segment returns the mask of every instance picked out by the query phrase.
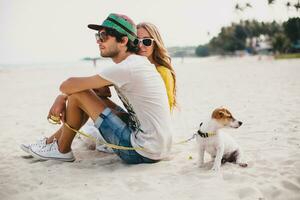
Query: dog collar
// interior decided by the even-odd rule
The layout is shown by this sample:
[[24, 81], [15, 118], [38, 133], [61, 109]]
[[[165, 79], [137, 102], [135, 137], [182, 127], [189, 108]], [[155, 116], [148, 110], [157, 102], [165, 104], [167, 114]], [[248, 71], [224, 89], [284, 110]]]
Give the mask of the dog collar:
[[210, 137], [216, 135], [216, 133], [212, 133], [210, 132], [204, 133], [199, 130], [196, 132], [201, 136], [199, 137], [205, 138]]
[[[209, 132], [205, 133], [201, 132], [201, 130], [199, 129], [197, 132], [200, 136], [201, 137], [205, 138], [210, 137], [216, 135], [216, 133]], [[202, 121], [200, 124], [200, 128], [201, 128], [201, 127], [203, 123]]]

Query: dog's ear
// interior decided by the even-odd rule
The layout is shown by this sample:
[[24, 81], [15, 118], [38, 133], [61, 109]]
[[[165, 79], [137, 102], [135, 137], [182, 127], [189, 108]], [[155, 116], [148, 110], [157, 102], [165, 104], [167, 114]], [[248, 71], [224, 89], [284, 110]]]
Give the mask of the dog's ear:
[[219, 111], [219, 114], [220, 118], [224, 117], [224, 116], [229, 118], [232, 117], [231, 113], [227, 110], [221, 110], [223, 111]]
[[201, 122], [200, 124], [200, 128], [202, 126], [203, 122]]

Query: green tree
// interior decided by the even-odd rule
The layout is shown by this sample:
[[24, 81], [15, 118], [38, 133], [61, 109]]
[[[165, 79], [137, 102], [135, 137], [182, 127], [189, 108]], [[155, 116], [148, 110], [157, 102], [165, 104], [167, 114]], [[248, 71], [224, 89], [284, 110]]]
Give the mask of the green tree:
[[291, 46], [290, 40], [289, 39], [285, 34], [281, 33], [277, 33], [277, 35], [276, 33], [272, 39], [272, 41], [273, 51], [281, 53], [287, 53]]
[[200, 45], [196, 48], [195, 53], [196, 55], [200, 57], [205, 57], [209, 56], [209, 49], [207, 45]]
[[270, 23], [265, 23], [264, 25], [264, 29], [262, 30], [264, 30], [263, 34], [265, 34], [271, 36], [271, 37], [275, 35], [276, 33], [283, 32], [283, 29], [281, 24], [279, 24], [275, 21], [274, 21]]
[[300, 40], [300, 18], [298, 17], [296, 18], [291, 18], [286, 22], [283, 23], [284, 31], [284, 32], [288, 38], [289, 38], [292, 43], [297, 43], [298, 40]]

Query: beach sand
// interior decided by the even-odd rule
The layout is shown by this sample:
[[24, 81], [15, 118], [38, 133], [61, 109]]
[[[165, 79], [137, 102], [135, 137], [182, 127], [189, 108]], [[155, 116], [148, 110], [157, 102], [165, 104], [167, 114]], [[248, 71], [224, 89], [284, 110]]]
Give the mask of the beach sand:
[[[169, 159], [155, 164], [125, 165], [114, 155], [89, 150], [78, 138], [74, 141], [73, 150], [77, 159], [72, 163], [53, 161], [40, 162], [28, 157], [18, 146], [22, 143], [27, 143], [35, 141], [43, 136], [48, 136], [59, 127], [47, 122], [46, 117], [53, 100], [59, 92], [58, 88], [61, 81], [70, 76], [82, 76], [94, 74], [96, 70], [91, 65], [58, 67], [46, 66], [31, 68], [4, 68], [0, 70], [0, 89], [2, 93], [0, 103], [0, 199], [7, 200], [48, 199], [52, 200], [65, 199], [79, 200], [86, 199], [142, 199], [202, 199], [225, 199], [232, 200], [237, 199], [262, 200], [271, 199], [300, 200], [300, 60], [274, 60], [266, 58], [259, 60], [255, 57], [237, 58], [224, 58], [212, 57], [203, 59], [174, 60], [174, 65], [177, 72], [179, 108], [173, 113], [174, 134], [174, 143], [187, 139], [195, 133], [201, 121], [207, 118], [216, 107], [225, 106], [244, 124], [238, 129], [225, 131], [231, 134], [243, 149], [249, 165], [246, 169], [233, 164], [225, 164], [218, 173], [210, 171], [211, 163], [201, 170], [197, 165], [197, 156], [196, 141], [174, 145]], [[204, 161], [209, 162], [210, 158], [207, 154]]]

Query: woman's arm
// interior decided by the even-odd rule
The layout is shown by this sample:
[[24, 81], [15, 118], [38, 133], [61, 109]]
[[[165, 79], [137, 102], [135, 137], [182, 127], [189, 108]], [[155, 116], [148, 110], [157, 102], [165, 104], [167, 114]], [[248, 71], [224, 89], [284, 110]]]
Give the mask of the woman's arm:
[[160, 66], [156, 68], [160, 74], [164, 82], [166, 89], [168, 97], [169, 104], [170, 108], [170, 110], [172, 110], [174, 102], [174, 80], [170, 70], [165, 67], [161, 66]]

